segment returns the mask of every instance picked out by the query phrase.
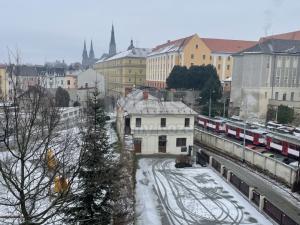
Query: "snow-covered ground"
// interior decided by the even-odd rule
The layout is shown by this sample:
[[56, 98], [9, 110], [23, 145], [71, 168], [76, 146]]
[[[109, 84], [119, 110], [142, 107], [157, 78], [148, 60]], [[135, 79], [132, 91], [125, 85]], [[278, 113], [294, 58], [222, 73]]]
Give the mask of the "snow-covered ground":
[[144, 158], [139, 160], [139, 167], [136, 174], [137, 185], [136, 186], [136, 207], [137, 225], [190, 225], [201, 224], [212, 225], [216, 224], [220, 225], [235, 224], [272, 225], [266, 218], [234, 189], [212, 170], [208, 168], [192, 168], [176, 169], [174, 165], [174, 159], [156, 158]]

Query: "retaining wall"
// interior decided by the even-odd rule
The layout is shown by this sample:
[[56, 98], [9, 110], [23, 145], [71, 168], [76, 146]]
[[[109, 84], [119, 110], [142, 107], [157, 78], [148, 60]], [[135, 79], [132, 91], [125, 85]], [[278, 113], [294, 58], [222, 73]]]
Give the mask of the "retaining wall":
[[213, 134], [196, 128], [195, 131], [195, 140], [209, 147], [216, 149], [216, 150], [239, 159], [242, 160], [244, 159], [246, 162], [257, 167], [258, 168], [263, 170], [275, 177], [278, 178], [289, 186], [293, 189], [294, 186], [298, 185], [297, 180], [297, 169], [296, 169], [273, 158], [268, 157], [260, 153], [244, 147], [238, 143], [229, 140]]

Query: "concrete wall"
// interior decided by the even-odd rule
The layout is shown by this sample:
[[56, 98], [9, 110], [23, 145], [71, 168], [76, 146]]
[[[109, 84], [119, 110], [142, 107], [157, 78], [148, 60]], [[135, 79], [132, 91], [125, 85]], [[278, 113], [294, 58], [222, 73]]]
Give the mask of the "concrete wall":
[[219, 151], [242, 160], [244, 155], [246, 162], [268, 172], [272, 175], [278, 178], [289, 186], [292, 187], [296, 181], [297, 171], [296, 169], [285, 164], [272, 158], [264, 156], [264, 155], [247, 148], [246, 147], [243, 155], [244, 149], [242, 145], [204, 131], [195, 128], [195, 140], [201, 143], [210, 147], [214, 148]]

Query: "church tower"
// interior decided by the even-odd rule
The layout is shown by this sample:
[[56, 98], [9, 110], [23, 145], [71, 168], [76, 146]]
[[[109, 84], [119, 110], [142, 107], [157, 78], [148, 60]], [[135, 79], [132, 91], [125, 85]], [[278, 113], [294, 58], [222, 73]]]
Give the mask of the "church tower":
[[93, 43], [91, 39], [90, 49], [89, 56], [89, 62], [91, 65], [94, 64], [95, 60], [95, 56], [93, 48]]
[[114, 31], [114, 27], [112, 24], [111, 37], [111, 38], [109, 46], [109, 56], [112, 56], [116, 54], [116, 47], [115, 36]]
[[88, 62], [89, 60], [86, 47], [86, 41], [84, 41], [84, 46], [82, 56], [82, 65], [85, 69], [88, 65]]

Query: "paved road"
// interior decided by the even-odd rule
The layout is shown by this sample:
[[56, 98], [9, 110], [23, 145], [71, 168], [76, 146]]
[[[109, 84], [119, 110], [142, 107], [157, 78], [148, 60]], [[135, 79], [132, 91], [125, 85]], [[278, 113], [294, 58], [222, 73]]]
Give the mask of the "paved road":
[[[152, 180], [155, 192], [157, 193], [161, 207], [162, 214], [166, 216], [162, 221], [167, 220], [173, 225], [194, 225], [199, 224], [214, 225], [218, 224], [227, 225], [247, 224], [266, 225], [271, 223], [264, 217], [239, 194], [211, 169], [207, 168], [176, 169], [174, 166], [174, 159], [158, 158], [147, 159], [143, 159], [141, 170], [143, 170], [144, 177], [137, 177], [137, 185], [148, 185], [151, 181], [145, 182], [145, 178]], [[146, 224], [140, 221], [138, 224]], [[138, 200], [141, 197], [137, 196]], [[162, 222], [163, 225], [167, 223]]]
[[300, 203], [298, 198], [296, 199], [287, 191], [272, 181], [272, 180], [258, 174], [241, 164], [238, 164], [232, 161], [214, 153], [209, 151], [209, 154], [213, 156], [221, 163], [230, 170], [236, 175], [242, 179], [247, 182], [247, 184], [251, 186], [256, 188], [259, 193], [267, 197], [273, 204], [282, 209], [285, 213], [296, 221], [300, 221]]

